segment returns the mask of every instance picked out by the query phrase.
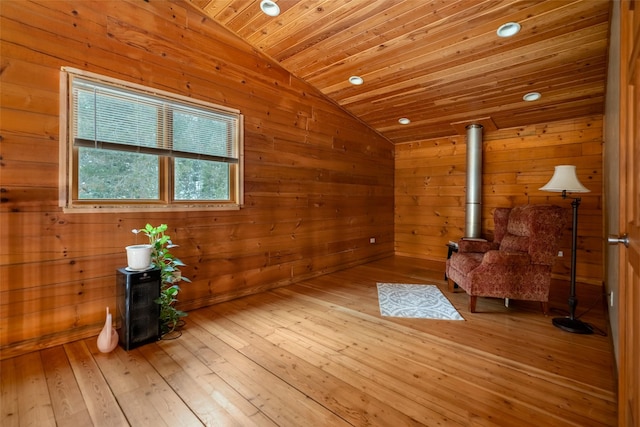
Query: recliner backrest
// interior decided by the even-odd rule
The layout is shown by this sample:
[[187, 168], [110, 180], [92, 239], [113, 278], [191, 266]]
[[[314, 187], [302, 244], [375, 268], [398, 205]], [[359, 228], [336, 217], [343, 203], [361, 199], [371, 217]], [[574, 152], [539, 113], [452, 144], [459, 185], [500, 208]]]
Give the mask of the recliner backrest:
[[517, 252], [527, 252], [531, 257], [532, 263], [537, 264], [552, 265], [556, 256], [560, 237], [566, 221], [565, 210], [559, 206], [545, 205], [525, 205], [515, 207], [510, 211], [507, 227], [507, 231], [500, 244], [500, 251]]

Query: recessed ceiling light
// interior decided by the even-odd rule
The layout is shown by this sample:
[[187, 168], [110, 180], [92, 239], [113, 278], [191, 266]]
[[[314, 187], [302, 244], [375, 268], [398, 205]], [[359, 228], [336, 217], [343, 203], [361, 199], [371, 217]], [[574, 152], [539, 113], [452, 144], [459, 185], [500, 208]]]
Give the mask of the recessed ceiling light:
[[538, 92], [531, 92], [529, 93], [528, 93], [523, 96], [523, 100], [528, 102], [535, 101], [541, 98], [541, 94]]
[[410, 123], [410, 119], [408, 118], [402, 117], [404, 118], [400, 118], [398, 121], [400, 124], [405, 125]]
[[352, 76], [349, 78], [349, 82], [354, 85], [359, 85], [363, 84], [364, 80], [359, 76]]
[[516, 34], [520, 31], [521, 27], [519, 23], [515, 22], [509, 22], [500, 26], [497, 31], [497, 35], [500, 37], [510, 37]]
[[279, 15], [280, 13], [280, 9], [279, 7], [274, 1], [270, 0], [262, 0], [260, 4], [261, 9], [266, 15], [274, 17]]

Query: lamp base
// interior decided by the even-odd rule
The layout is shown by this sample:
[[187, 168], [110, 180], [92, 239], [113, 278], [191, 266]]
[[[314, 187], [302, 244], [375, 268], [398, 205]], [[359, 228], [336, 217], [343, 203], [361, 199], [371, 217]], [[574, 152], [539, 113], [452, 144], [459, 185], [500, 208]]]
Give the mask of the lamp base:
[[593, 328], [588, 324], [577, 319], [572, 319], [569, 317], [564, 317], [562, 318], [553, 318], [552, 321], [553, 325], [568, 332], [579, 334], [593, 334]]

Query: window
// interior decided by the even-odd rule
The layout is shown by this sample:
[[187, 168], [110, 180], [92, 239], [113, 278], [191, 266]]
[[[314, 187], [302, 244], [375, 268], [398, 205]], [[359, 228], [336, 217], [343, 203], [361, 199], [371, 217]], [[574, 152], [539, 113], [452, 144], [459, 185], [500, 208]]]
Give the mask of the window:
[[67, 113], [61, 115], [61, 205], [68, 209], [92, 209], [99, 208], [115, 210], [140, 209], [211, 209], [238, 208], [242, 203], [242, 116], [239, 111], [109, 78], [64, 67], [61, 82], [62, 111]]

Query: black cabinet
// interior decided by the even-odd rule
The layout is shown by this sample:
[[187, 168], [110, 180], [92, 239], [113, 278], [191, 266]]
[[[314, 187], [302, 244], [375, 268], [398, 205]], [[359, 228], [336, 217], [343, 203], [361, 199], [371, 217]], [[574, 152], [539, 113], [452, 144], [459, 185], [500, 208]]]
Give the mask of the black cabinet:
[[116, 270], [117, 298], [117, 305], [116, 328], [118, 332], [120, 345], [127, 351], [147, 343], [157, 341], [160, 335], [160, 305], [154, 301], [160, 296], [161, 277], [159, 269], [152, 269], [145, 271], [130, 271], [124, 267]]

